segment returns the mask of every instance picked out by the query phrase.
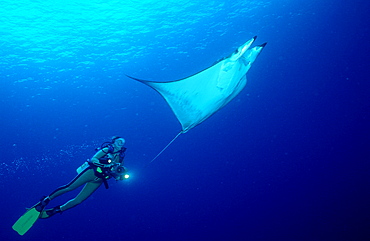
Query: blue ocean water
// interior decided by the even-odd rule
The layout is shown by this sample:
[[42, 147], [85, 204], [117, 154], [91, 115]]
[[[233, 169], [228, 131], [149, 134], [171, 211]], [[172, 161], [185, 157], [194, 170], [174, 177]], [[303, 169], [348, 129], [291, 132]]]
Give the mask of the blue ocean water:
[[[0, 181], [2, 214], [0, 240], [98, 240], [102, 239], [129, 240], [366, 240], [370, 239], [369, 181], [370, 107], [368, 2], [364, 1], [252, 1], [154, 1], [102, 1], [94, 0], [16, 1], [2, 0], [0, 11], [0, 79], [0, 117], [1, 137]], [[248, 73], [248, 85], [233, 101], [205, 122], [178, 138], [155, 162], [145, 167], [151, 160], [182, 128], [163, 99], [153, 90], [126, 77], [128, 75], [151, 80], [175, 80], [194, 74], [227, 55], [256, 34], [256, 44], [269, 42]], [[122, 183], [111, 182], [109, 191], [102, 187], [82, 204], [48, 220], [41, 220], [22, 238], [10, 228], [24, 210], [59, 186], [68, 183], [75, 175], [75, 169], [95, 153], [94, 149], [115, 134], [125, 137], [128, 149], [125, 161], [132, 178]], [[74, 192], [53, 200], [53, 205], [61, 204], [78, 193]]]

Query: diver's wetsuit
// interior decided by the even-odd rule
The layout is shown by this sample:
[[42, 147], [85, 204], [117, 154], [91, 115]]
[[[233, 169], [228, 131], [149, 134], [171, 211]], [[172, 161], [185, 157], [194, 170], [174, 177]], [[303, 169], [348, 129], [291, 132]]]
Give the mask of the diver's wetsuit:
[[111, 159], [112, 163], [118, 163], [123, 164], [124, 152], [126, 149], [125, 147], [122, 151], [114, 152], [110, 148], [106, 147], [96, 153], [91, 160], [89, 167], [84, 170], [75, 177], [71, 182], [66, 185], [62, 186], [58, 188], [49, 195], [49, 199], [52, 200], [57, 197], [63, 194], [73, 190], [79, 187], [84, 184], [86, 184], [78, 195], [63, 205], [60, 206], [60, 210], [64, 211], [73, 207], [79, 204], [85, 200], [100, 187], [103, 182], [104, 184], [104, 179], [108, 177], [97, 172], [97, 168], [105, 169], [106, 165], [100, 163], [100, 159], [107, 156]]

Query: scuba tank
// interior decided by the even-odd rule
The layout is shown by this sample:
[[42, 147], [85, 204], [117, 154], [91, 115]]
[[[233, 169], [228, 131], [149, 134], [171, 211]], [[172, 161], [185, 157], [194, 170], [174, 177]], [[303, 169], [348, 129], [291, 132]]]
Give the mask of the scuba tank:
[[79, 174], [85, 170], [89, 167], [90, 167], [89, 162], [89, 160], [88, 160], [84, 162], [81, 166], [76, 169], [76, 172]]

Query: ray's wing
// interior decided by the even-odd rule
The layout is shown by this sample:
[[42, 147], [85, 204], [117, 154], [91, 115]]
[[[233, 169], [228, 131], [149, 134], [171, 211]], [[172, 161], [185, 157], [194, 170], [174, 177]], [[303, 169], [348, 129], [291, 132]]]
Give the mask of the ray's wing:
[[219, 63], [197, 74], [187, 78], [175, 81], [167, 82], [158, 82], [135, 79], [151, 87], [159, 93], [166, 100], [182, 126], [183, 132], [185, 132], [204, 120], [214, 109], [214, 104], [212, 100], [218, 97], [219, 95], [215, 95], [216, 90], [214, 83], [218, 73], [221, 63]]

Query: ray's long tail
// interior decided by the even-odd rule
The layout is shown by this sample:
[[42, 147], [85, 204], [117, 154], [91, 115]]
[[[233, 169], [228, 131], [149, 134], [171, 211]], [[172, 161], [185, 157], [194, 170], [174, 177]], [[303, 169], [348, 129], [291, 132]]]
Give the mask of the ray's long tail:
[[146, 167], [148, 166], [155, 160], [170, 146], [183, 132], [184, 131], [180, 131], [165, 147], [147, 164]]

